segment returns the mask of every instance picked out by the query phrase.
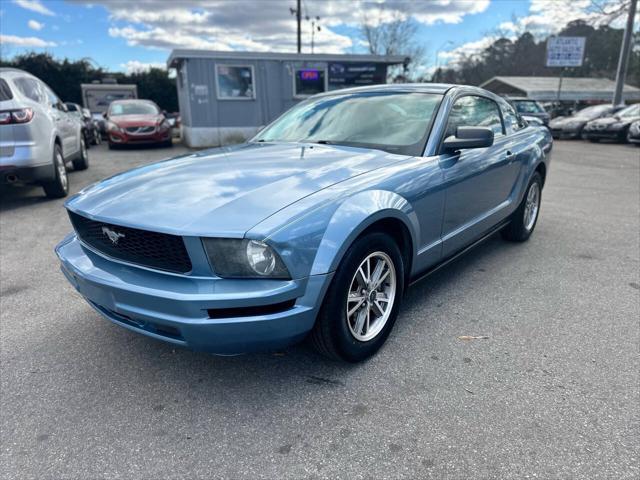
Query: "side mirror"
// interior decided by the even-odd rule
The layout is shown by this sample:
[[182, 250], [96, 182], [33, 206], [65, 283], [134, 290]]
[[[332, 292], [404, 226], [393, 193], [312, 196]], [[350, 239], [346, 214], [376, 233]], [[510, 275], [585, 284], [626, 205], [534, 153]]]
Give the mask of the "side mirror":
[[102, 117], [105, 119], [109, 118], [108, 117], [108, 115], [106, 111], [102, 113]]
[[446, 151], [453, 151], [465, 149], [490, 147], [493, 143], [494, 139], [494, 134], [491, 129], [484, 127], [477, 127], [461, 126], [456, 128], [456, 135], [446, 138], [443, 143], [443, 149]]

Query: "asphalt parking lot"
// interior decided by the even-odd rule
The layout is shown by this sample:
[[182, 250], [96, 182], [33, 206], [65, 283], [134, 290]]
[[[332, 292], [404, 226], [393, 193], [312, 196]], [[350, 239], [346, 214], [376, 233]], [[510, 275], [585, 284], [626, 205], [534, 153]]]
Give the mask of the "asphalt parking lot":
[[[186, 351], [129, 332], [102, 319], [82, 300], [61, 274], [52, 248], [71, 228], [60, 200], [46, 200], [39, 189], [8, 189], [0, 194], [1, 477], [9, 479], [176, 478], [373, 478], [501, 478], [632, 479], [640, 476], [640, 149], [631, 146], [558, 141], [543, 197], [541, 217], [531, 241], [521, 245], [506, 244], [497, 235], [458, 262], [411, 289], [395, 329], [381, 353], [362, 365], [344, 365], [326, 361], [304, 344], [276, 353], [224, 358]], [[91, 169], [69, 175], [73, 190], [128, 168], [187, 151], [183, 148], [109, 152], [104, 145], [90, 150]], [[460, 336], [487, 336], [483, 339], [461, 340]]]

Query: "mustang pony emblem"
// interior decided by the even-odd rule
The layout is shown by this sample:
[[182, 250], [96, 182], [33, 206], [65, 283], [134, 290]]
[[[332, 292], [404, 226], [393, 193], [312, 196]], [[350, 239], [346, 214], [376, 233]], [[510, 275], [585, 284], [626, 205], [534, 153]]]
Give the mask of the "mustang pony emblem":
[[113, 245], [117, 245], [120, 238], [124, 238], [125, 234], [117, 232], [103, 225], [102, 229], [102, 233], [106, 235], [112, 243]]

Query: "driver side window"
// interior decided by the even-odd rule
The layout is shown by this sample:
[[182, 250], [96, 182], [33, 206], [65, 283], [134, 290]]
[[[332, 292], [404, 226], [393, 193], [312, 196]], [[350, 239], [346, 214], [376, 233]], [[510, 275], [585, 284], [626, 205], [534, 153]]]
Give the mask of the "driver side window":
[[484, 127], [490, 128], [496, 137], [504, 133], [503, 127], [498, 105], [492, 100], [483, 97], [475, 96], [464, 96], [456, 100], [451, 109], [445, 133], [445, 138], [455, 135], [457, 127], [461, 126]]

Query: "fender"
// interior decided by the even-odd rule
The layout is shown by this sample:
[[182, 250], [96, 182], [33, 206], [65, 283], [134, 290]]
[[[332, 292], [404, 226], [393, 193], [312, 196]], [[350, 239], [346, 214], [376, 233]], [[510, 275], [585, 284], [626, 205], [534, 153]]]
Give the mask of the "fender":
[[412, 254], [415, 259], [417, 240], [419, 236], [419, 225], [417, 217], [410, 203], [400, 195], [386, 190], [367, 190], [355, 194], [347, 198], [342, 202], [330, 201], [309, 213], [300, 215], [293, 221], [285, 226], [265, 235], [265, 231], [257, 228], [247, 233], [247, 237], [266, 241], [275, 247], [294, 279], [314, 275], [320, 275], [335, 271], [348, 247], [364, 230], [375, 222], [387, 218], [396, 218], [403, 222], [411, 236], [414, 247]]
[[388, 218], [395, 218], [403, 222], [410, 233], [414, 250], [410, 255], [415, 259], [417, 240], [419, 236], [419, 225], [417, 217], [410, 203], [398, 194], [382, 190], [373, 190], [361, 192], [347, 199], [336, 211], [329, 222], [320, 243], [310, 274], [315, 275], [331, 272], [336, 270], [346, 251], [356, 238], [367, 228], [377, 221]]

